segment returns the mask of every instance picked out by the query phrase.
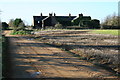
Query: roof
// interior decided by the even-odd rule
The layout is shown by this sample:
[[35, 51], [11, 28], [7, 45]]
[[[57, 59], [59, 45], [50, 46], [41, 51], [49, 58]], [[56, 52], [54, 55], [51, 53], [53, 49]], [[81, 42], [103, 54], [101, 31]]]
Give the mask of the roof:
[[89, 16], [84, 16], [81, 18], [86, 19], [90, 19], [91, 21], [91, 17]]
[[80, 16], [76, 17], [71, 21], [77, 20], [75, 19], [86, 20], [91, 20], [91, 17], [89, 16], [85, 16], [79, 17]]
[[47, 17], [48, 16], [33, 16], [34, 20], [36, 21], [40, 21]]
[[60, 21], [58, 20], [65, 21], [70, 21], [76, 17], [77, 16], [70, 16], [72, 17], [66, 16], [55, 16], [56, 20]]
[[[71, 17], [67, 16], [51, 16], [56, 18], [56, 20], [61, 21], [69, 21], [73, 20], [76, 16], [69, 16]], [[37, 21], [41, 21], [46, 18], [50, 16], [33, 16], [34, 20]]]

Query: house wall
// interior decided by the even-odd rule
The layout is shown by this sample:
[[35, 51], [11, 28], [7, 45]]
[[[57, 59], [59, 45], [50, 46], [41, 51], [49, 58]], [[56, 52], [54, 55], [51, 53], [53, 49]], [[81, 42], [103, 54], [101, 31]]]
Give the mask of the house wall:
[[44, 21], [44, 26], [52, 26], [51, 17], [50, 17], [45, 20]]

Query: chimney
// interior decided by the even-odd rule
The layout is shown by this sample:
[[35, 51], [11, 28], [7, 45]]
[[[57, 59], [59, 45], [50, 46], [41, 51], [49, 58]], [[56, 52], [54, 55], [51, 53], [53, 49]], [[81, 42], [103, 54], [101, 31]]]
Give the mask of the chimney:
[[52, 13], [49, 13], [49, 17], [53, 16], [52, 15]]
[[42, 16], [42, 12], [40, 15]]
[[71, 17], [71, 14], [69, 12], [69, 17]]
[[56, 16], [55, 12], [54, 15], [55, 16]]
[[83, 17], [83, 16], [82, 12], [80, 15], [79, 13], [79, 17]]

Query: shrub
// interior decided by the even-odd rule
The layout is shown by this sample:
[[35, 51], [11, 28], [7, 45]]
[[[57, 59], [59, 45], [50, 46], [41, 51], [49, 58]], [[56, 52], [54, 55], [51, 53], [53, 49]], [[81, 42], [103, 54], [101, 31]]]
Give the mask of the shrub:
[[63, 28], [62, 24], [58, 23], [57, 23], [54, 28], [57, 29], [62, 29]]
[[2, 22], [2, 29], [4, 30], [8, 29], [9, 25], [5, 22]]

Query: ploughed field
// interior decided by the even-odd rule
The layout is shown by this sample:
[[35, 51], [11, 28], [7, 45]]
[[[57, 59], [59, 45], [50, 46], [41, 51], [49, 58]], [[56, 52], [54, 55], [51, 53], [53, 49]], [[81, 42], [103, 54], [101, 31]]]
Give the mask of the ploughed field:
[[50, 31], [42, 31], [34, 32], [35, 35], [37, 35], [33, 38], [30, 39], [36, 39], [44, 42], [51, 45], [59, 47], [65, 50], [70, 52], [81, 59], [90, 61], [91, 62], [97, 65], [102, 66], [105, 68], [114, 72], [115, 70], [115, 74], [118, 74], [119, 72], [118, 63], [119, 65], [118, 56], [119, 55], [120, 55], [118, 52], [119, 48], [118, 41], [118, 37], [117, 35], [105, 34], [101, 34], [91, 33], [91, 30], [54, 30]]
[[[3, 57], [3, 65], [5, 66], [3, 72], [3, 76], [6, 78], [21, 78], [19, 79], [26, 78], [26, 79], [33, 78], [81, 78], [100, 78], [100, 80], [103, 78], [117, 78], [118, 66], [117, 68], [118, 62], [118, 53], [117, 36], [108, 35], [104, 35], [89, 33], [89, 31], [87, 30], [53, 30], [51, 31], [39, 31], [35, 32], [35, 35], [12, 35], [8, 34], [12, 31], [4, 31], [5, 35], [5, 37], [7, 40], [7, 48], [6, 52], [2, 53], [7, 57]], [[104, 69], [105, 67], [96, 66], [96, 64], [98, 65], [102, 65], [109, 66]], [[105, 40], [107, 41], [112, 40], [109, 42], [104, 42]], [[116, 72], [111, 72], [114, 70]]]

